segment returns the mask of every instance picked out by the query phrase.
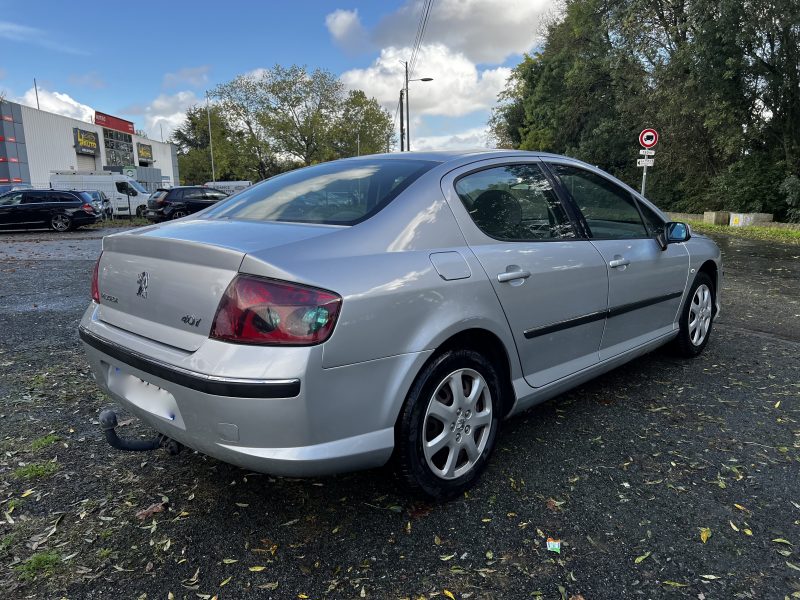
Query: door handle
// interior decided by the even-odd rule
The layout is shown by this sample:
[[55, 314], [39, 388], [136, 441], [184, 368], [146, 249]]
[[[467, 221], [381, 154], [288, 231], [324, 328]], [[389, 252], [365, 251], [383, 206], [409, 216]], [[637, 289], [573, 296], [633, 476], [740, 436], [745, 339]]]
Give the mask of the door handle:
[[526, 270], [520, 270], [518, 271], [504, 272], [497, 275], [498, 282], [508, 282], [519, 279], [525, 279], [531, 276], [530, 272]]
[[620, 258], [618, 259], [610, 260], [608, 264], [610, 268], [617, 268], [622, 266], [626, 266], [630, 264], [630, 260], [629, 260], [625, 258]]

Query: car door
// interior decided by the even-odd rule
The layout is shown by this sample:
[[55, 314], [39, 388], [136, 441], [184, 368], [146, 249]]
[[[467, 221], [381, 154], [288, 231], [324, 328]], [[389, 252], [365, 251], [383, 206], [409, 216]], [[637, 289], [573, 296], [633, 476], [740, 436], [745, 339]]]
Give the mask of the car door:
[[20, 210], [20, 205], [22, 201], [23, 192], [11, 192], [0, 197], [0, 226], [14, 226], [19, 224], [23, 214]]
[[205, 190], [202, 188], [188, 188], [183, 191], [183, 202], [186, 206], [186, 210], [191, 214], [203, 209], [209, 205], [205, 198]]
[[34, 191], [24, 192], [22, 202], [19, 208], [20, 214], [19, 223], [23, 225], [32, 225], [47, 224], [49, 219], [49, 211], [48, 213], [49, 201], [49, 191], [38, 191]]
[[597, 363], [607, 305], [607, 274], [604, 260], [589, 241], [581, 237], [537, 158], [512, 162], [496, 163], [476, 168], [466, 167], [447, 175], [443, 180], [443, 189], [469, 245], [488, 277], [501, 304], [514, 337], [525, 379], [532, 387], [541, 387]]
[[548, 162], [548, 167], [560, 184], [562, 190], [579, 211], [592, 244], [597, 248], [607, 265], [609, 286], [608, 301], [608, 317], [600, 350], [600, 359], [604, 360], [622, 353], [673, 331], [687, 281], [689, 266], [689, 254], [684, 244], [669, 244], [665, 250], [655, 238], [655, 233], [644, 224], [636, 195], [599, 172], [578, 165], [553, 160]]

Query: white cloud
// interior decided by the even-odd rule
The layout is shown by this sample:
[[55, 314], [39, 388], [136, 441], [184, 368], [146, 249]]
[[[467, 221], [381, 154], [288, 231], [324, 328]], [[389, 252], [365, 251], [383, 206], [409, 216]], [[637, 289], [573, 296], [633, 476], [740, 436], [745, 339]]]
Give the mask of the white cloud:
[[349, 51], [357, 51], [365, 48], [367, 41], [367, 35], [360, 21], [357, 10], [350, 10], [339, 9], [327, 15], [325, 21], [326, 26], [334, 41], [344, 48]]
[[183, 85], [187, 85], [193, 87], [201, 87], [207, 84], [210, 68], [209, 64], [197, 67], [191, 67], [183, 68], [173, 73], [165, 73], [163, 80], [163, 87], [168, 88], [177, 87]]
[[187, 108], [201, 102], [194, 92], [186, 90], [171, 95], [161, 94], [150, 103], [144, 106], [131, 107], [127, 112], [135, 114], [141, 114], [144, 118], [144, 129], [151, 139], [161, 140], [162, 127], [164, 141], [168, 140], [174, 130], [182, 124], [185, 118]]
[[418, 151], [447, 150], [460, 150], [485, 148], [489, 146], [489, 139], [487, 127], [477, 127], [460, 132], [446, 135], [414, 137], [412, 141], [413, 145], [413, 150]]
[[[542, 22], [555, 10], [558, 3], [554, 0], [437, 0], [430, 11], [424, 37], [427, 42], [444, 44], [456, 52], [460, 52], [477, 64], [500, 64], [509, 56], [530, 51], [540, 38]], [[366, 34], [376, 48], [407, 46], [415, 39], [424, 0], [406, 0], [405, 4], [394, 12], [382, 18], [372, 31]], [[328, 15], [325, 22], [335, 41], [347, 47], [351, 40], [366, 35], [356, 11], [345, 11], [340, 9]]]
[[[91, 106], [80, 103], [66, 93], [52, 92], [40, 86], [38, 90], [38, 102], [41, 110], [88, 122], [93, 119], [95, 110]], [[22, 97], [14, 98], [16, 102], [35, 108], [37, 107], [36, 90], [32, 87], [25, 92]]]
[[[479, 71], [471, 61], [461, 53], [457, 53], [442, 44], [421, 46], [417, 77], [434, 77], [433, 82], [411, 82], [409, 91], [411, 112], [414, 116], [425, 115], [460, 116], [476, 111], [487, 109], [496, 102], [497, 94], [503, 89], [511, 70], [504, 67]], [[391, 47], [382, 50], [380, 55], [371, 66], [364, 69], [353, 69], [342, 74], [341, 79], [349, 88], [362, 89], [369, 96], [374, 96], [382, 105], [393, 113], [404, 81], [404, 72], [400, 60], [408, 56], [411, 49]]]

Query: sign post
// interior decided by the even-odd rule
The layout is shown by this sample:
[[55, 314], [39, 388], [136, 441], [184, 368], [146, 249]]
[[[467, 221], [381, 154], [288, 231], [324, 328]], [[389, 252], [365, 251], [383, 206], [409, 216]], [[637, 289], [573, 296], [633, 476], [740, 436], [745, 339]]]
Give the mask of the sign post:
[[637, 160], [637, 167], [643, 167], [643, 174], [641, 188], [641, 194], [643, 197], [645, 193], [647, 170], [648, 166], [654, 166], [654, 159], [655, 151], [651, 149], [658, 143], [658, 132], [650, 127], [641, 131], [639, 138], [640, 145], [645, 149], [639, 151], [644, 157]]

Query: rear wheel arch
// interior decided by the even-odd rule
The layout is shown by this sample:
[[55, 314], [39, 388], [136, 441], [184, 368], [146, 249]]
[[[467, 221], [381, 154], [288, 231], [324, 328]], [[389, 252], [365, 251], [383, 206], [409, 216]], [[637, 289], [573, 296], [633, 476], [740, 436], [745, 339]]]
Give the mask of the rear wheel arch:
[[436, 350], [419, 370], [417, 376], [424, 371], [427, 366], [447, 351], [468, 349], [475, 351], [486, 357], [496, 367], [502, 386], [502, 401], [501, 416], [505, 417], [512, 409], [516, 401], [512, 383], [511, 358], [503, 342], [495, 333], [483, 328], [470, 328], [452, 335], [441, 343]]

